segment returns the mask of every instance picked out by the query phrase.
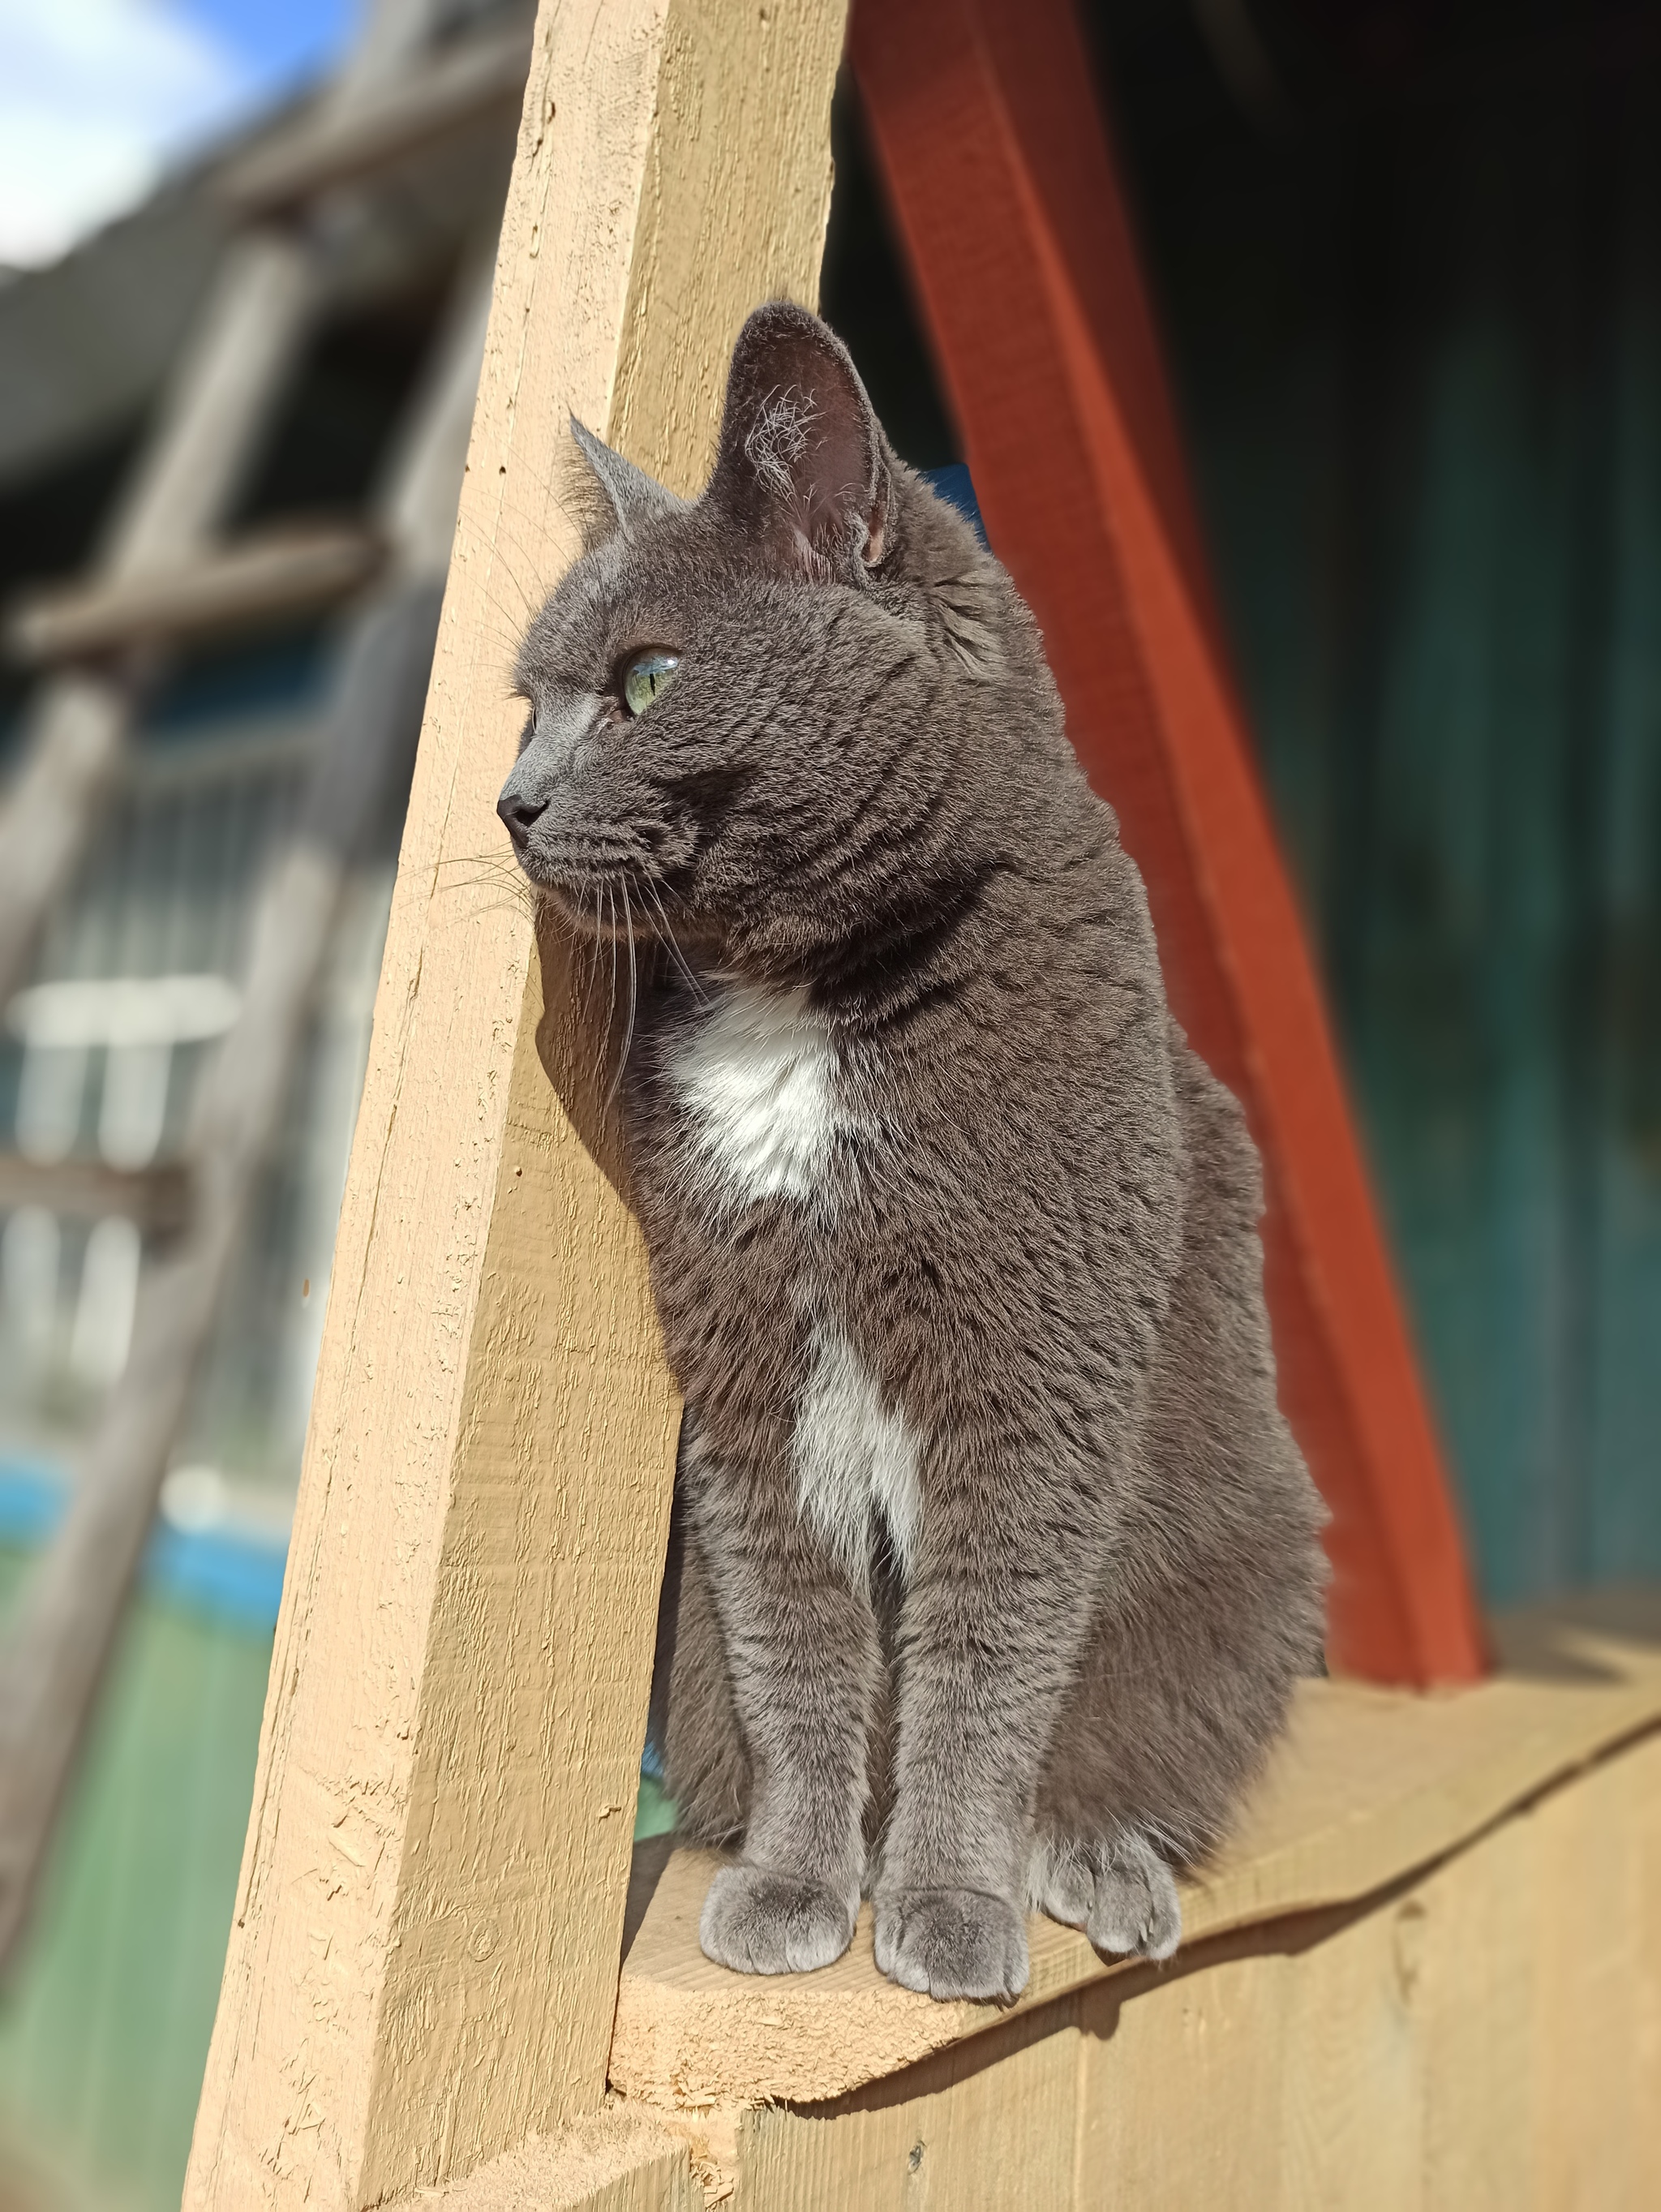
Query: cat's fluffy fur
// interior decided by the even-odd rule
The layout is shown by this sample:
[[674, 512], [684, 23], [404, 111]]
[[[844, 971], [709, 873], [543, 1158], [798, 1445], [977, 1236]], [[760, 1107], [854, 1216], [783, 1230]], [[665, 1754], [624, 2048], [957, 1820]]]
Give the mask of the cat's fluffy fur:
[[[760, 309], [737, 341], [713, 477], [688, 505], [579, 431], [604, 507], [584, 553], [528, 630], [519, 672], [533, 717], [500, 805], [526, 872], [583, 925], [677, 943], [643, 968], [622, 1098], [628, 1159], [668, 1353], [687, 1405], [660, 1649], [657, 1723], [683, 1835], [743, 1847], [711, 1889], [701, 1936], [712, 1957], [764, 1972], [825, 1964], [848, 1943], [863, 1886], [874, 1893], [878, 1962], [897, 1980], [941, 1996], [1009, 1997], [1026, 1982], [1028, 1903], [1085, 1928], [1104, 1949], [1167, 1955], [1180, 1926], [1172, 1870], [1215, 1842], [1320, 1649], [1319, 1504], [1276, 1402], [1258, 1239], [1260, 1170], [1238, 1105], [1191, 1051], [1167, 1010], [1142, 881], [1076, 762], [1033, 620], [972, 529], [890, 453], [845, 350], [805, 310]], [[635, 718], [621, 692], [630, 657], [651, 646], [682, 656], [671, 685]]]

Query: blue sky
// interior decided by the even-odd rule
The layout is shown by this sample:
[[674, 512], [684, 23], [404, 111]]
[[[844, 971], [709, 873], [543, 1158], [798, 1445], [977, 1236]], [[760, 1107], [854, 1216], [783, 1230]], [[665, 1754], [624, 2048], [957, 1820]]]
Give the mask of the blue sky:
[[173, 13], [199, 26], [237, 57], [252, 78], [264, 84], [280, 84], [312, 72], [334, 58], [358, 14], [352, 0], [178, 0]]
[[58, 258], [82, 238], [142, 200], [171, 162], [328, 65], [352, 31], [360, 0], [0, 0], [0, 264], [34, 267]]

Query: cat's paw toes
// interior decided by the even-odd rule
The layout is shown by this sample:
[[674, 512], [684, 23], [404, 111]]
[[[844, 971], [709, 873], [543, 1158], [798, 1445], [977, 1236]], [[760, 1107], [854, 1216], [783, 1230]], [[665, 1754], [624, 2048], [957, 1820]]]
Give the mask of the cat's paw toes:
[[1089, 1940], [1097, 1950], [1118, 1955], [1137, 1955], [1156, 1961], [1168, 1959], [1177, 1949], [1181, 1932], [1180, 1905], [1171, 1869], [1152, 1850], [1142, 1847], [1129, 1852], [1116, 1850], [1110, 1863], [1097, 1875], [1094, 1898], [1085, 1927]]
[[700, 1923], [700, 1942], [706, 1957], [737, 1971], [755, 1973], [805, 1972], [830, 1964], [846, 1951], [852, 1935], [855, 1912], [828, 1887], [814, 1880], [743, 1865], [725, 1866], [717, 1874], [706, 1900]]
[[1020, 1995], [1028, 1978], [1028, 1942], [1023, 1918], [1002, 1899], [974, 1890], [949, 1889], [900, 1889], [877, 1896], [876, 1911], [876, 1957], [880, 1969], [900, 1984], [940, 1999], [1007, 2002]]
[[1100, 1856], [1078, 1845], [1048, 1839], [1036, 1845], [1029, 1869], [1028, 1901], [1032, 1907], [1063, 1924], [1084, 1929], [1094, 1904]]

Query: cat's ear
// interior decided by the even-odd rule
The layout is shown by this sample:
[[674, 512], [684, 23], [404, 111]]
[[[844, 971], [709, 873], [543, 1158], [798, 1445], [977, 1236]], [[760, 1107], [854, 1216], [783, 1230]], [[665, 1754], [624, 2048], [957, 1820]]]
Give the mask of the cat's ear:
[[882, 432], [854, 364], [843, 344], [815, 314], [782, 301], [753, 312], [738, 337], [731, 362], [714, 476], [707, 495], [753, 538], [775, 564], [817, 578], [853, 580], [881, 562], [887, 545], [892, 489]]
[[595, 436], [573, 414], [570, 418], [571, 433], [602, 497], [585, 520], [585, 539], [591, 545], [619, 530], [626, 539], [633, 538], [640, 523], [684, 510], [687, 504], [658, 482]]

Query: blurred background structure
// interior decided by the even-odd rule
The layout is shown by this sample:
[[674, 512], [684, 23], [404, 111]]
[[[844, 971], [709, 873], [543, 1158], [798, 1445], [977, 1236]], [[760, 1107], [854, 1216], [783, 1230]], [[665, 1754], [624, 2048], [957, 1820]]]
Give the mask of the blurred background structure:
[[[284, 969], [295, 1036], [247, 1202], [229, 1226], [185, 1409], [129, 1493], [160, 1510], [26, 1932], [0, 1996], [0, 2203], [156, 2208], [177, 2203], [240, 1853], [275, 1609], [460, 448], [480, 300], [514, 142], [527, 7], [387, 0], [375, 12], [83, 0], [79, 115], [141, 31], [184, 128], [219, 131], [146, 191], [142, 152], [49, 205], [47, 168], [77, 169], [70, 118], [0, 160], [0, 254], [30, 262], [0, 286], [0, 586], [15, 609], [0, 690], [0, 961], [11, 958], [0, 1079], [0, 1624], [17, 1632], [49, 1540], [124, 1450], [146, 1314], [183, 1246], [212, 1101], [234, 1094], [273, 962], [312, 886], [316, 961]], [[1661, 16], [1620, 0], [1090, 0], [1082, 8], [1140, 228], [1242, 690], [1328, 991], [1488, 1601], [1661, 1570]], [[855, 96], [844, 88], [824, 295], [903, 456], [928, 468], [959, 461], [865, 151]], [[134, 515], [232, 311], [253, 318], [265, 350], [215, 483], [190, 471], [165, 560], [130, 562]], [[58, 781], [40, 784], [41, 734], [75, 708], [84, 741]], [[265, 51], [281, 98], [224, 59], [237, 28]], [[0, 0], [0, 78], [22, 13]], [[503, 682], [524, 608], [501, 610]], [[138, 204], [75, 243], [124, 189]], [[40, 929], [10, 926], [40, 884]]]

